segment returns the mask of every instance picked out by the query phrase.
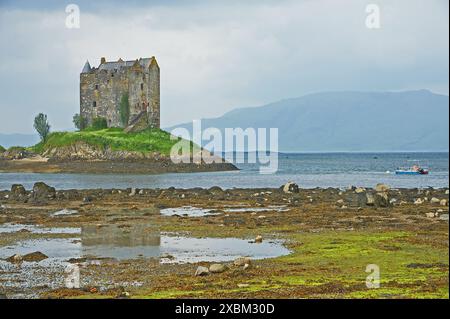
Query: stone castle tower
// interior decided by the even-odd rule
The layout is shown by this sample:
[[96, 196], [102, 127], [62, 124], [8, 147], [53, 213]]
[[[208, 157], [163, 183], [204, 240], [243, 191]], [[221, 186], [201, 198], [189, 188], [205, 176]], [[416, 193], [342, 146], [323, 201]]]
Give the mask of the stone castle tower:
[[[109, 127], [122, 127], [129, 131], [137, 131], [149, 127], [160, 128], [160, 69], [155, 57], [150, 57], [132, 61], [124, 61], [120, 59], [115, 62], [106, 62], [106, 58], [101, 58], [101, 62], [98, 68], [92, 68], [87, 61], [80, 75], [80, 115], [87, 121], [86, 125], [91, 125], [94, 118], [105, 118]], [[121, 109], [121, 102], [128, 97], [128, 121], [124, 122]]]

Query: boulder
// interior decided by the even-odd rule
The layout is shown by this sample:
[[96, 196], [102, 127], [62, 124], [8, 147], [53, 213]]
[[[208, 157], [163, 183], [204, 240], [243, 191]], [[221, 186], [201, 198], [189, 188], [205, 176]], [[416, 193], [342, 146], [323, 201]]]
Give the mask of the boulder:
[[375, 198], [373, 194], [369, 193], [367, 193], [366, 196], [366, 205], [369, 206], [374, 206], [375, 204]]
[[209, 268], [209, 272], [214, 273], [221, 273], [226, 271], [226, 266], [222, 264], [211, 264]]
[[376, 193], [374, 197], [374, 203], [376, 207], [387, 207], [391, 206], [390, 200], [389, 196], [387, 192], [378, 192], [380, 193]]
[[434, 197], [432, 199], [431, 197], [430, 203], [433, 204], [439, 204], [440, 202], [440, 200], [438, 198]]
[[443, 206], [447, 206], [448, 204], [448, 200], [444, 199], [443, 198], [440, 202], [440, 205]]
[[375, 191], [380, 193], [389, 191], [391, 188], [390, 186], [382, 183], [378, 183], [375, 187]]
[[56, 194], [56, 192], [55, 188], [51, 187], [46, 184], [42, 182], [38, 182], [34, 184], [33, 189], [33, 200], [51, 199], [55, 198]]
[[255, 243], [262, 243], [263, 239], [263, 237], [259, 235], [255, 238]]
[[11, 256], [6, 259], [6, 261], [10, 262], [11, 263], [21, 263], [23, 260], [23, 256], [19, 254], [15, 254]]
[[11, 188], [11, 198], [14, 199], [18, 199], [26, 196], [27, 194], [27, 193], [23, 185], [19, 184], [13, 184]]
[[48, 258], [49, 257], [39, 251], [35, 252], [34, 252], [24, 255], [23, 257], [23, 261], [32, 262], [39, 262]]
[[359, 188], [356, 188], [354, 192], [358, 194], [365, 193], [366, 191], [366, 189], [361, 187], [357, 187]]
[[283, 187], [283, 192], [286, 193], [299, 193], [299, 187], [296, 183], [292, 182], [287, 182]]
[[251, 263], [251, 259], [247, 257], [240, 257], [236, 259], [235, 259], [233, 263], [236, 266], [243, 266], [247, 264], [250, 265]]
[[199, 266], [196, 271], [195, 274], [195, 276], [205, 276], [209, 274], [209, 269], [205, 267], [201, 266]]
[[414, 203], [416, 205], [420, 205], [424, 203], [424, 201], [420, 198], [419, 198], [415, 200]]

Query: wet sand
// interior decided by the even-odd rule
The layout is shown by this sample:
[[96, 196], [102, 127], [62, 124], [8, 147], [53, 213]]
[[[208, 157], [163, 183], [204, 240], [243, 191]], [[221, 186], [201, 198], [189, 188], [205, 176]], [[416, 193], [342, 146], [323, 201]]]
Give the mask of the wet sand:
[[[300, 189], [298, 193], [286, 193], [279, 189], [170, 189], [88, 190], [58, 191], [52, 196], [35, 200], [30, 192], [18, 195], [5, 191], [0, 193], [0, 293], [10, 298], [182, 298], [448, 298], [448, 240], [448, 204], [442, 205], [441, 200], [449, 200], [445, 189], [404, 189], [387, 191], [391, 204], [386, 207], [363, 205], [355, 189]], [[67, 263], [79, 267], [81, 285], [79, 289], [64, 289]], [[366, 287], [366, 267], [371, 264], [379, 266], [381, 285], [376, 290]], [[49, 258], [38, 261], [10, 262], [5, 257], [41, 251]], [[199, 266], [208, 267], [216, 263], [226, 265], [226, 271], [202, 276], [194, 275]], [[251, 263], [246, 267], [232, 263], [240, 255], [250, 255]], [[262, 243], [254, 242], [258, 235], [262, 237]], [[419, 197], [424, 203], [414, 204]]]

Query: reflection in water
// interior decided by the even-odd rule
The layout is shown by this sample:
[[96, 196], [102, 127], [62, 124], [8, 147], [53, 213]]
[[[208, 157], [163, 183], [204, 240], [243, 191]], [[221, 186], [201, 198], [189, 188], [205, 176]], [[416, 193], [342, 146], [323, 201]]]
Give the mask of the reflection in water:
[[139, 224], [135, 225], [104, 225], [100, 227], [96, 226], [86, 226], [82, 227], [81, 236], [83, 255], [88, 255], [100, 257], [107, 257], [119, 259], [132, 259], [140, 256], [145, 257], [158, 257], [160, 254], [160, 236], [158, 232], [148, 224]]
[[[196, 238], [174, 235], [166, 233], [161, 233], [150, 224], [142, 224], [122, 225], [113, 224], [97, 226], [93, 225], [80, 228], [73, 228], [70, 233], [64, 228], [47, 228], [48, 233], [58, 233], [73, 234], [73, 238], [48, 238], [32, 239], [19, 242], [13, 245], [0, 247], [0, 258], [5, 259], [14, 254], [26, 254], [39, 251], [50, 257], [40, 263], [45, 264], [52, 262], [64, 263], [73, 258], [87, 257], [110, 258], [121, 260], [132, 259], [141, 257], [146, 258], [165, 256], [169, 255], [173, 258], [162, 258], [161, 262], [183, 263], [190, 262], [208, 261], [212, 262], [229, 261], [241, 256], [246, 256], [256, 259], [271, 258], [289, 254], [289, 250], [283, 246], [282, 241], [266, 241], [262, 243], [256, 244], [244, 239], [232, 238]], [[19, 225], [6, 224], [2, 226], [4, 232], [18, 231]]]

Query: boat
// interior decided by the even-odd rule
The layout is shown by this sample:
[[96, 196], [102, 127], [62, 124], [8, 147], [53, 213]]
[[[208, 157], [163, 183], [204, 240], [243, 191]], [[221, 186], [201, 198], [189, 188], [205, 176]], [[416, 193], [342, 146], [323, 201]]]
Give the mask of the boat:
[[418, 164], [415, 164], [410, 167], [404, 167], [398, 168], [395, 172], [395, 174], [400, 175], [425, 175], [429, 174], [429, 169], [424, 167], [422, 167]]

